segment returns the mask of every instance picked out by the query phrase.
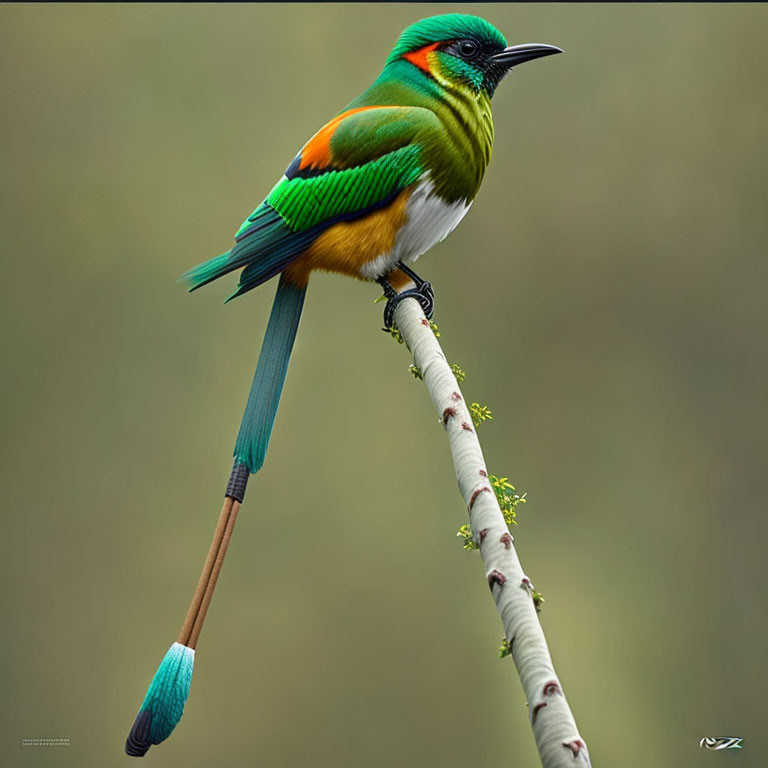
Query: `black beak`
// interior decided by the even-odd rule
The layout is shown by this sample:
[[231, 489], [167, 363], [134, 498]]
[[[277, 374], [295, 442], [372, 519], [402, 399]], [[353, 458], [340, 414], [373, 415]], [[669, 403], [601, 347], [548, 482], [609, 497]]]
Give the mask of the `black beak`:
[[532, 43], [507, 47], [502, 51], [490, 57], [492, 61], [508, 69], [531, 60], [555, 54], [563, 53], [563, 49], [547, 44]]

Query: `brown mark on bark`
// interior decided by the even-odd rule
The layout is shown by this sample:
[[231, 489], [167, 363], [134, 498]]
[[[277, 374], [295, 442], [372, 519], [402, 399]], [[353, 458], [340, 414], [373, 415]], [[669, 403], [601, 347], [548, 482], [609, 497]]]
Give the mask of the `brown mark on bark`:
[[429, 321], [425, 318], [421, 318], [420, 321], [421, 324], [426, 327], [429, 327]]
[[480, 469], [478, 474], [482, 477], [488, 477], [488, 473], [483, 469]]
[[460, 402], [462, 399], [461, 395], [457, 392], [453, 392], [451, 396], [452, 400], [455, 402]]
[[486, 492], [490, 492], [491, 490], [489, 486], [484, 486], [474, 491], [470, 499], [468, 506], [468, 511], [472, 511], [475, 502], [477, 498], [481, 493]]
[[479, 531], [479, 533], [480, 542], [481, 544], [484, 540], [488, 532], [488, 528], [485, 528]]
[[510, 549], [513, 540], [511, 536], [507, 531], [500, 537], [500, 541], [506, 549]]
[[465, 421], [461, 424], [462, 429], [466, 431], [472, 432], [473, 431], [471, 426]]
[[531, 721], [533, 725], [534, 724], [538, 715], [539, 711], [547, 706], [547, 702], [542, 702], [536, 705], [532, 711]]
[[583, 741], [579, 739], [576, 739], [570, 742], [563, 742], [563, 746], [571, 750], [573, 755], [574, 759], [578, 758], [580, 752], [585, 746]]
[[558, 681], [552, 680], [547, 682], [544, 686], [543, 691], [543, 696], [551, 696], [557, 694], [562, 694]]
[[451, 407], [447, 407], [443, 412], [442, 417], [442, 422], [444, 426], [447, 424], [448, 419], [454, 417], [456, 414], [456, 409]]
[[488, 575], [487, 580], [492, 591], [494, 584], [498, 584], [500, 587], [504, 585], [506, 581], [506, 576], [497, 569], [493, 569]]
[[[543, 685], [542, 696], [545, 697], [551, 696], [557, 694], [562, 694], [559, 684], [556, 680], [549, 680]], [[541, 701], [532, 711], [532, 725], [535, 721], [539, 711], [548, 705], [546, 701]], [[527, 581], [527, 578], [522, 581]]]

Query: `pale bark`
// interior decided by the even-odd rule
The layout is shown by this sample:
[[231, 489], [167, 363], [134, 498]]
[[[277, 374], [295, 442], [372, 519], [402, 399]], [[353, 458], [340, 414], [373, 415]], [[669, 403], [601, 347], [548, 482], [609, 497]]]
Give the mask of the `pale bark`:
[[402, 300], [396, 309], [395, 322], [413, 356], [414, 365], [420, 370], [434, 405], [447, 433], [460, 490], [468, 509], [470, 525], [481, 556], [485, 572], [528, 703], [528, 713], [543, 768], [585, 768], [591, 765], [586, 745], [579, 732], [555, 671], [532, 598], [533, 585], [523, 570], [495, 494], [489, 482], [481, 447], [466, 403], [439, 343], [416, 300]]

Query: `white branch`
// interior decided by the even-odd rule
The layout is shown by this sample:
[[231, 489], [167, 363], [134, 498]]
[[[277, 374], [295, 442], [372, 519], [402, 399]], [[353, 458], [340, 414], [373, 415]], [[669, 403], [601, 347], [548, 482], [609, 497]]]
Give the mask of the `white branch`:
[[471, 528], [482, 558], [486, 575], [528, 703], [530, 720], [543, 768], [587, 768], [591, 765], [586, 744], [580, 735], [555, 671], [532, 598], [533, 585], [523, 571], [494, 491], [490, 486], [481, 448], [469, 412], [454, 375], [430, 326], [416, 300], [403, 300], [398, 305], [395, 316], [396, 324], [412, 354], [415, 366], [420, 370], [434, 405], [447, 433], [460, 490], [468, 509]]

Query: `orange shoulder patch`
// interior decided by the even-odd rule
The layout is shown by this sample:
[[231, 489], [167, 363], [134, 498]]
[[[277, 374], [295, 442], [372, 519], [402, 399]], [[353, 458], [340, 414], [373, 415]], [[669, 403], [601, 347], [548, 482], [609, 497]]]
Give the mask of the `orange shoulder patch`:
[[308, 167], [321, 168], [329, 166], [332, 160], [330, 145], [331, 138], [342, 121], [352, 115], [366, 110], [382, 108], [377, 106], [367, 106], [347, 110], [331, 120], [312, 137], [302, 150], [299, 168], [302, 170]]
[[416, 50], [403, 55], [403, 58], [409, 61], [425, 72], [431, 72], [428, 60], [428, 54], [436, 50], [440, 43], [436, 42], [422, 47]]

